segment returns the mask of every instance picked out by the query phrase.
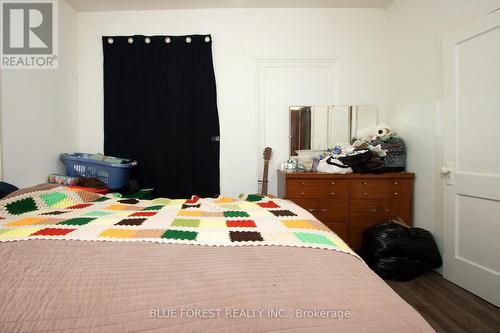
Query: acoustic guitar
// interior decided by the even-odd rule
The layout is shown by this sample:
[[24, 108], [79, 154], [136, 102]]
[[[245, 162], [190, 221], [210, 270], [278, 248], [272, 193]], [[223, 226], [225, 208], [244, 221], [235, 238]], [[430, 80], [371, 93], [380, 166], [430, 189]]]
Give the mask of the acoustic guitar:
[[264, 162], [263, 176], [261, 181], [262, 185], [261, 190], [261, 194], [262, 196], [266, 196], [268, 191], [268, 182], [269, 162], [270, 161], [272, 154], [272, 148], [268, 147], [266, 147], [263, 152]]

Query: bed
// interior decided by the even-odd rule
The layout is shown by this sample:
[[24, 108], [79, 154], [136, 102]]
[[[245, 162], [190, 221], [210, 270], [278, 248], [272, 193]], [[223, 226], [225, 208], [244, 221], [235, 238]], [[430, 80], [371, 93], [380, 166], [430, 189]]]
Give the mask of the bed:
[[335, 235], [305, 210], [286, 200], [255, 196], [209, 199], [194, 197], [187, 200], [156, 199], [152, 201], [111, 198], [62, 187], [40, 187], [15, 193], [0, 202], [0, 332], [45, 332], [49, 331], [98, 332], [197, 332], [263, 332], [270, 331], [315, 332], [324, 331], [349, 332], [434, 332], [427, 322], [366, 266], [364, 262]]

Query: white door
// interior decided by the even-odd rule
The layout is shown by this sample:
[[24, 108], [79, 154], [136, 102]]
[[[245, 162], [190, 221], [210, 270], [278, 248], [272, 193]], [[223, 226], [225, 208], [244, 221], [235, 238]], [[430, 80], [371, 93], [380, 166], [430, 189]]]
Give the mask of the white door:
[[496, 305], [500, 307], [500, 10], [496, 10], [443, 38], [443, 144], [445, 164], [442, 169], [444, 175], [444, 207], [443, 252], [444, 262], [443, 269], [444, 277]]
[[262, 177], [263, 160], [262, 153], [266, 146], [273, 148], [273, 154], [269, 166], [269, 186], [268, 193], [277, 195], [277, 170], [282, 162], [286, 161], [290, 155], [290, 121], [289, 106], [307, 106], [339, 104], [339, 79], [336, 59], [269, 59], [259, 62], [259, 103], [258, 118], [259, 138], [258, 161], [260, 162], [258, 174], [258, 180]]

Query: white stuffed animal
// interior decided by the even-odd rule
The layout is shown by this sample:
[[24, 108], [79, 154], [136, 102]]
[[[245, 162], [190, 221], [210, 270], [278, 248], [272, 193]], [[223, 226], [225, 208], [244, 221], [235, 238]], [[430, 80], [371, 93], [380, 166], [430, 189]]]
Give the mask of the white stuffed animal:
[[393, 131], [391, 127], [388, 125], [384, 123], [380, 123], [374, 128], [366, 135], [362, 137], [362, 140], [368, 142], [368, 143], [378, 138], [382, 139], [383, 140], [390, 137], [395, 136], [397, 133]]
[[389, 125], [382, 123], [377, 126], [375, 133], [376, 136], [381, 138], [381, 139], [387, 136], [392, 136], [396, 135], [396, 134]]

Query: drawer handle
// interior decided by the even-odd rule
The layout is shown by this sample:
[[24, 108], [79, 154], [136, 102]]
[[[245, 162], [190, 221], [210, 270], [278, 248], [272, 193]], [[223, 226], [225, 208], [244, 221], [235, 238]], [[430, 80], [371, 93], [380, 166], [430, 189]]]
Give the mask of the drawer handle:
[[398, 182], [396, 181], [393, 183], [396, 185], [398, 185]]
[[375, 213], [386, 213], [390, 212], [390, 209], [384, 208], [386, 209], [372, 209], [372, 212]]
[[300, 192], [300, 195], [303, 196], [306, 194], [304, 192]]
[[310, 209], [306, 209], [310, 212], [327, 212], [327, 209], [323, 208], [308, 208]]
[[398, 196], [398, 192], [394, 192], [394, 195], [397, 196]]
[[305, 182], [301, 182], [301, 185], [305, 185]]
[[365, 196], [367, 196], [367, 193], [365, 192], [362, 194]]
[[335, 185], [335, 181], [334, 183], [332, 180], [331, 185]]
[[331, 196], [334, 196], [336, 194], [333, 192], [332, 191]]
[[366, 180], [365, 182], [364, 180], [363, 185], [365, 185], [366, 187], [367, 183]]

